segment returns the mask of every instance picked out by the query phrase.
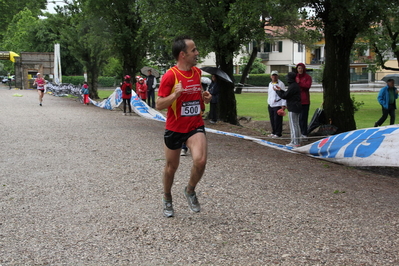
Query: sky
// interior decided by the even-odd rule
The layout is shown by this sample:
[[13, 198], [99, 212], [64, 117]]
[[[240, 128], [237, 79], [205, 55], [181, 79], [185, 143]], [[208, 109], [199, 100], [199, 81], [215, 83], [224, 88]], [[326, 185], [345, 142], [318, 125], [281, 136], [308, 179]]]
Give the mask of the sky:
[[[47, 7], [47, 11], [50, 13], [56, 13], [54, 9], [55, 6], [60, 5], [60, 6], [64, 5], [64, 1], [62, 0], [48, 0], [47, 3], [48, 1]], [[55, 1], [55, 5], [54, 3]]]

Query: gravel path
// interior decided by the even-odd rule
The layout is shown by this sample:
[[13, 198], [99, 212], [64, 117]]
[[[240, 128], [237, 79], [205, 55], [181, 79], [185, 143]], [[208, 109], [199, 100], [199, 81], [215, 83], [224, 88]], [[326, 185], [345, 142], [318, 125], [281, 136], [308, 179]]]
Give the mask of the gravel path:
[[[163, 123], [147, 120], [136, 115], [128, 117], [122, 116], [120, 111], [108, 111], [92, 106], [83, 106], [74, 100], [45, 95], [43, 107], [39, 106], [36, 91], [9, 90], [0, 85], [0, 265], [399, 265], [399, 179], [264, 147], [248, 141], [209, 133], [209, 159], [206, 172], [197, 192], [202, 208], [201, 213], [195, 214], [189, 211], [182, 193], [188, 179], [191, 157], [182, 157], [173, 189], [176, 217], [168, 219], [161, 215], [161, 175], [164, 164], [163, 147]], [[24, 97], [13, 97], [16, 92]]]

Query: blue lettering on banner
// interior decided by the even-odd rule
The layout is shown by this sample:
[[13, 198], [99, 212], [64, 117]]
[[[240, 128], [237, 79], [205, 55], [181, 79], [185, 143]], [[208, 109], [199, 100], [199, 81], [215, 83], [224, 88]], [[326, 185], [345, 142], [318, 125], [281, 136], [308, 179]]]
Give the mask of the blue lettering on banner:
[[311, 155], [318, 156], [324, 158], [335, 158], [339, 151], [343, 150], [343, 157], [348, 158], [352, 157], [356, 157], [365, 158], [370, 156], [378, 149], [385, 138], [385, 135], [389, 134], [399, 129], [398, 127], [389, 127], [391, 128], [380, 129], [376, 128], [368, 129], [363, 129], [350, 132], [344, 133], [321, 140], [316, 142], [310, 147], [309, 152]]

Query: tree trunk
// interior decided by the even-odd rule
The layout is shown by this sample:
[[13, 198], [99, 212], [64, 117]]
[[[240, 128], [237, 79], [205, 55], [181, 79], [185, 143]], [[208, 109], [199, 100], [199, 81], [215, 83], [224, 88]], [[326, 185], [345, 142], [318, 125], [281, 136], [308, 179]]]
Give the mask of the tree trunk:
[[323, 74], [324, 106], [327, 121], [331, 121], [332, 124], [338, 127], [338, 132], [343, 132], [357, 129], [354, 117], [354, 107], [353, 102], [350, 96], [350, 54], [356, 35], [357, 34], [351, 34], [349, 28], [346, 33], [337, 34], [334, 28], [326, 23], [325, 32], [324, 31], [326, 44], [326, 58], [325, 69]]
[[[221, 121], [227, 122], [234, 125], [238, 125], [236, 102], [234, 90], [234, 84], [222, 80], [220, 83], [221, 89], [220, 87], [219, 102], [219, 113]], [[233, 68], [234, 70], [233, 59], [233, 54], [228, 57], [224, 53], [216, 52], [216, 62], [217, 66], [220, 66], [220, 69], [227, 73], [234, 83]], [[225, 58], [231, 58], [231, 59], [226, 62]]]
[[253, 43], [257, 45], [255, 46], [254, 46], [252, 51], [248, 62], [243, 71], [240, 81], [241, 84], [245, 84], [247, 79], [247, 77], [254, 62], [257, 56], [258, 51], [257, 42], [255, 42]]
[[93, 66], [88, 65], [86, 66], [88, 77], [88, 82], [90, 94], [89, 95], [91, 99], [98, 99], [98, 82], [99, 72], [97, 66], [93, 65]]
[[235, 93], [237, 94], [241, 94], [242, 90], [242, 88], [245, 84], [249, 73], [254, 61], [257, 55], [258, 46], [254, 46], [250, 56], [249, 60], [246, 65], [241, 76], [240, 82], [239, 83], [235, 89]]

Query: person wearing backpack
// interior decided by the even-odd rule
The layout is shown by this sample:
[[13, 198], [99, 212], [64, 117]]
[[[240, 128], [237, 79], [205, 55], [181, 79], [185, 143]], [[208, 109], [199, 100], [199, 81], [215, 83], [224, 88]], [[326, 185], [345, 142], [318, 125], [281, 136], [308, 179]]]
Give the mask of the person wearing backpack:
[[131, 115], [132, 112], [130, 100], [131, 100], [132, 92], [132, 85], [130, 82], [130, 76], [128, 75], [127, 74], [124, 78], [124, 82], [121, 87], [122, 92], [123, 108], [123, 115], [126, 115], [126, 105], [128, 105], [129, 109], [129, 114]]

